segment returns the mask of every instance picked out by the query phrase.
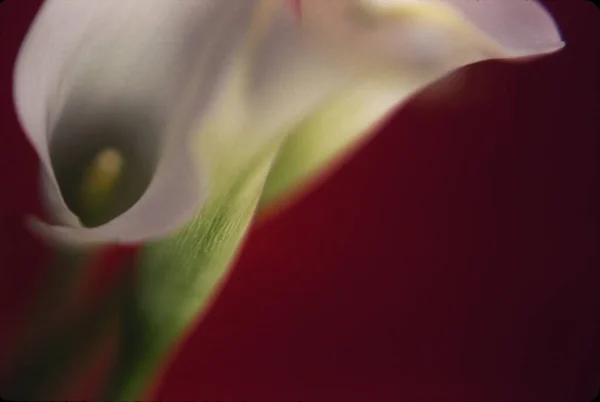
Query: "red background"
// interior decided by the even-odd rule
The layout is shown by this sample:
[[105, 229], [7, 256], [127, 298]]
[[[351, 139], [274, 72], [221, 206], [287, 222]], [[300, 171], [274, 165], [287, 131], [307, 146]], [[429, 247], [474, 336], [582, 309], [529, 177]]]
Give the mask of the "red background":
[[[430, 401], [590, 401], [600, 387], [600, 273], [597, 239], [598, 219], [598, 138], [600, 123], [600, 13], [591, 3], [577, 0], [547, 1], [562, 30], [568, 46], [563, 52], [524, 66], [486, 63], [467, 69], [467, 82], [458, 98], [431, 99], [423, 95], [409, 104], [348, 163], [306, 197], [276, 217], [258, 222], [252, 231], [232, 275], [211, 312], [185, 344], [157, 391], [162, 400], [285, 401], [349, 400]], [[37, 161], [15, 119], [11, 97], [12, 65], [21, 40], [39, 4], [40, 0], [7, 0], [0, 5], [0, 281], [3, 349], [8, 349], [46, 255], [21, 224], [24, 213], [40, 210], [35, 196]]]

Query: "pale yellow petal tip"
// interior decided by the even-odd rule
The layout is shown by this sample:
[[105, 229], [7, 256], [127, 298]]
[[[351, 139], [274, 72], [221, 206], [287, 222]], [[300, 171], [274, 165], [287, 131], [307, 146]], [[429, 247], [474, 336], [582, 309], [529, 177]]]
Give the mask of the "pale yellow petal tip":
[[550, 47], [549, 48], [545, 53], [546, 54], [551, 54], [560, 51], [566, 47], [566, 41], [563, 40], [559, 42]]
[[522, 63], [531, 61], [535, 60], [558, 53], [566, 47], [566, 41], [562, 41], [555, 44], [547, 46], [547, 47], [533, 51], [519, 53], [506, 57], [506, 62], [518, 63]]

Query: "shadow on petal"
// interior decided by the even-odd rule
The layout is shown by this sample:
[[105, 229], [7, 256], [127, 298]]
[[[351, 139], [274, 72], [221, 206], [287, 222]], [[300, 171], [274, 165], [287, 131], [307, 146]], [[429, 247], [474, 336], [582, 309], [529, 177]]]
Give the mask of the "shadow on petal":
[[[76, 98], [67, 105], [50, 138], [49, 144], [51, 161], [62, 195], [69, 209], [78, 216], [84, 226], [93, 227], [103, 224], [120, 215], [133, 206], [141, 197], [149, 186], [157, 167], [161, 145], [160, 136], [162, 125], [150, 108], [121, 104], [111, 104], [98, 107]], [[111, 197], [100, 207], [92, 210], [82, 197], [86, 171], [97, 155], [107, 149], [113, 149], [120, 153], [123, 159], [123, 168], [119, 178], [111, 192]]]

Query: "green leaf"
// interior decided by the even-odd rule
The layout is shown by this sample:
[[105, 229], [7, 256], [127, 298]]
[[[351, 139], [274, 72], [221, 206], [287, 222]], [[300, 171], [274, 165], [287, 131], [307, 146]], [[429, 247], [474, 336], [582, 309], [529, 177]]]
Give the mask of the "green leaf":
[[181, 232], [171, 237], [143, 247], [138, 265], [139, 275], [124, 307], [120, 351], [117, 366], [105, 396], [109, 400], [133, 400], [142, 398], [170, 354], [185, 334], [198, 319], [226, 275], [253, 217], [264, 183], [277, 151], [276, 147], [271, 147], [242, 168], [219, 176], [221, 180], [209, 193], [209, 197], [200, 214]]

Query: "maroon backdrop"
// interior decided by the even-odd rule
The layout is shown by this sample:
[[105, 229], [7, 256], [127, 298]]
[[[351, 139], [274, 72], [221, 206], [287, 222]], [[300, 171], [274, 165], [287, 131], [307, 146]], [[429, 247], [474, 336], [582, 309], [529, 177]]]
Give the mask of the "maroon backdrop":
[[[467, 81], [458, 99], [418, 97], [392, 119], [370, 143], [315, 191], [276, 217], [258, 222], [252, 231], [232, 275], [210, 313], [183, 346], [156, 393], [161, 400], [282, 401], [370, 400], [475, 401], [589, 401], [600, 387], [600, 267], [597, 250], [598, 208], [598, 137], [600, 123], [600, 12], [589, 2], [575, 0], [546, 2], [561, 26], [568, 45], [562, 53], [524, 66], [487, 63], [467, 69]], [[24, 213], [40, 210], [35, 194], [37, 162], [16, 121], [11, 100], [12, 64], [21, 40], [41, 0], [8, 0], [0, 4], [0, 265], [1, 349], [9, 349], [46, 255], [21, 224]]]

